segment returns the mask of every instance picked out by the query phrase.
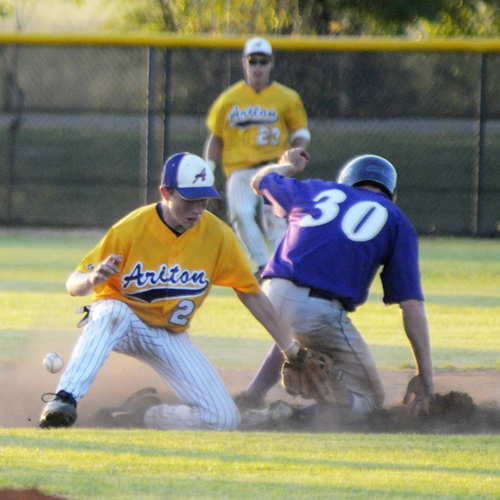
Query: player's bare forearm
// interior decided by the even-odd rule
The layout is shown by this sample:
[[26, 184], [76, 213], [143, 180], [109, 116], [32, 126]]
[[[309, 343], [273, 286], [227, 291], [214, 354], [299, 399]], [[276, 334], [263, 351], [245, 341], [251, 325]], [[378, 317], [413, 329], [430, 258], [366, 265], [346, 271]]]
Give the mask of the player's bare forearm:
[[209, 164], [213, 171], [215, 169], [215, 165], [220, 159], [221, 161], [224, 144], [224, 142], [222, 138], [213, 134], [210, 134], [207, 139], [204, 146], [204, 157], [205, 161]]
[[66, 287], [68, 291], [71, 296], [85, 296], [89, 294], [93, 287], [90, 281], [91, 273], [84, 273], [76, 271], [72, 273], [66, 282]]
[[289, 332], [284, 329], [277, 319], [277, 315], [275, 310], [268, 298], [262, 291], [256, 294], [248, 294], [235, 290], [236, 293], [239, 299], [258, 321], [263, 325], [273, 338], [281, 349], [285, 352], [294, 344], [293, 339]]
[[306, 149], [309, 144], [310, 141], [304, 137], [297, 137], [293, 139], [291, 143], [292, 148], [302, 148]]
[[433, 378], [433, 369], [428, 321], [423, 301], [417, 300], [408, 300], [401, 302], [400, 306], [402, 311], [404, 327], [412, 348], [418, 368], [418, 375], [422, 380], [430, 394], [434, 393]]
[[425, 307], [423, 301], [417, 300], [408, 300], [400, 303], [403, 317], [404, 327], [412, 348], [418, 369], [418, 374], [409, 381], [403, 403], [408, 405], [408, 412], [416, 419], [422, 412], [429, 414], [429, 405], [434, 395], [433, 370], [432, 362], [429, 330]]
[[123, 261], [122, 256], [112, 254], [96, 266], [95, 270], [89, 273], [85, 273], [77, 271], [71, 274], [66, 283], [66, 288], [71, 296], [86, 296], [92, 291], [93, 287], [98, 285], [106, 281], [112, 276], [120, 272], [118, 265]]
[[251, 182], [251, 185], [256, 194], [260, 194], [260, 184], [263, 178], [272, 173], [277, 173], [286, 177], [292, 177], [302, 172], [309, 162], [310, 156], [304, 148], [295, 148], [286, 151], [276, 164], [269, 165], [261, 169], [253, 178]]

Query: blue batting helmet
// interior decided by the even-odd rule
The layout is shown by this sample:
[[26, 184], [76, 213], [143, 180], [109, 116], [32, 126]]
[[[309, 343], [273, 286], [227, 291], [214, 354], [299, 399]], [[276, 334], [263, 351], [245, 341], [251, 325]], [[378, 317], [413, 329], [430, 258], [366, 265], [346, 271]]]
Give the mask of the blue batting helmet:
[[337, 183], [353, 186], [365, 182], [373, 184], [380, 188], [389, 196], [392, 201], [396, 192], [397, 175], [395, 168], [390, 162], [383, 158], [375, 155], [363, 155], [352, 159], [342, 167], [337, 179]]

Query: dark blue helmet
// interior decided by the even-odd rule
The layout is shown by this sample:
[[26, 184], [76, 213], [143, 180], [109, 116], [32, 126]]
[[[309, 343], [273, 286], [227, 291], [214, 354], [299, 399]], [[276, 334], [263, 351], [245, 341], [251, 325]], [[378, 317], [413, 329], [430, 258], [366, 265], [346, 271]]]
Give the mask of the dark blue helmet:
[[397, 174], [395, 169], [391, 163], [383, 158], [375, 155], [363, 155], [352, 159], [342, 167], [337, 179], [338, 183], [351, 186], [355, 186], [361, 183], [366, 182], [373, 184], [383, 190], [389, 196], [392, 201], [396, 190]]

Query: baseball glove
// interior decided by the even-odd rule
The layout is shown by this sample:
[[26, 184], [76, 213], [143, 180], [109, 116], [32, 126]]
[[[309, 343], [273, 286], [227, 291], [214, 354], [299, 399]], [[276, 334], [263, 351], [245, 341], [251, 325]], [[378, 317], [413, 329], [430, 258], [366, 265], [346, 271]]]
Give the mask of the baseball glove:
[[327, 355], [318, 351], [311, 349], [306, 349], [301, 347], [295, 359], [285, 361], [282, 368], [282, 383], [287, 392], [293, 396], [300, 396], [306, 399], [313, 399], [320, 403], [333, 403], [348, 404], [349, 400], [348, 392], [343, 377], [343, 373], [339, 368], [335, 366], [335, 362]]

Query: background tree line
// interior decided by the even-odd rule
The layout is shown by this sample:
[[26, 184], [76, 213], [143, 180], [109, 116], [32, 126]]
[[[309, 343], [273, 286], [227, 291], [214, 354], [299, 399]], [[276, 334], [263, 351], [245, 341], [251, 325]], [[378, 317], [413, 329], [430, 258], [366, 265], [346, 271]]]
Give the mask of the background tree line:
[[[290, 0], [102, 0], [102, 6], [114, 13], [101, 28], [115, 30], [137, 30], [154, 32], [223, 34], [247, 34], [251, 33], [344, 36], [399, 36], [412, 38], [447, 37], [497, 37], [500, 29], [500, 0]], [[21, 30], [34, 9], [41, 8], [52, 0], [0, 0], [0, 17], [16, 17], [17, 25]], [[87, 0], [63, 0], [84, 6]]]

